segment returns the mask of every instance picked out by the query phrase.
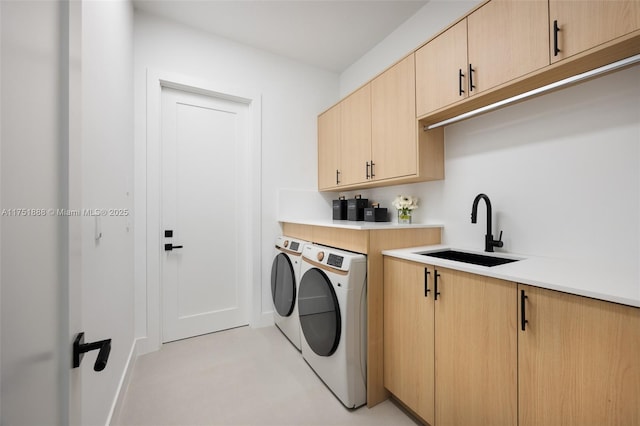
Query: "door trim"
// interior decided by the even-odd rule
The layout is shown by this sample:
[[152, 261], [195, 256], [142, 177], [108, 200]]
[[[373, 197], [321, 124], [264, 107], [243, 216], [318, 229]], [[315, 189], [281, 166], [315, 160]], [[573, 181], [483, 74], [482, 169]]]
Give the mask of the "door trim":
[[[135, 330], [145, 334], [140, 343], [139, 353], [145, 353], [157, 350], [161, 347], [161, 317], [162, 267], [161, 260], [163, 252], [161, 232], [161, 92], [163, 87], [234, 101], [248, 105], [250, 170], [249, 188], [252, 205], [260, 207], [251, 210], [246, 244], [250, 249], [245, 255], [244, 263], [249, 271], [249, 281], [247, 291], [250, 327], [259, 324], [261, 320], [261, 190], [261, 94], [256, 91], [230, 87], [202, 79], [170, 72], [148, 68], [146, 82], [146, 137], [144, 158], [136, 161], [136, 167], [139, 171], [141, 185], [137, 185], [138, 193], [146, 195], [146, 203], [137, 203], [136, 215], [138, 223], [136, 257], [136, 309], [146, 305], [146, 333], [142, 330]], [[141, 314], [136, 316], [136, 322], [144, 322]]]

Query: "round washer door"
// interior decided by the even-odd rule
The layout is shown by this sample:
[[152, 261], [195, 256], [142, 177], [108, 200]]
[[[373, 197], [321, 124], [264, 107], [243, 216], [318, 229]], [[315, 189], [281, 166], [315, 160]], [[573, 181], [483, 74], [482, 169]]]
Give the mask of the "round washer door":
[[296, 296], [296, 285], [294, 272], [292, 264], [288, 256], [283, 253], [279, 253], [274, 259], [271, 272], [271, 287], [273, 303], [277, 313], [282, 317], [287, 317], [291, 315], [295, 306]]
[[311, 349], [319, 356], [331, 356], [338, 347], [341, 331], [341, 319], [338, 301], [332, 284], [324, 272], [317, 268], [313, 268], [305, 272], [300, 282], [298, 300], [298, 309], [301, 327], [304, 336]]

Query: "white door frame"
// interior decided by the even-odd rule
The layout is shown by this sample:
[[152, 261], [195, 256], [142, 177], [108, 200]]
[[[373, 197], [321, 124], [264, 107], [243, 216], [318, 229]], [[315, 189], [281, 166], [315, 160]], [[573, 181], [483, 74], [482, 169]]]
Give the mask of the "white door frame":
[[231, 88], [201, 79], [169, 72], [152, 69], [147, 69], [146, 106], [146, 291], [146, 314], [147, 326], [146, 339], [141, 339], [139, 353], [150, 352], [161, 348], [161, 313], [162, 277], [161, 200], [161, 89], [165, 87], [230, 100], [248, 105], [249, 137], [250, 173], [249, 180], [251, 204], [256, 207], [250, 212], [246, 245], [249, 249], [244, 262], [249, 271], [250, 282], [247, 289], [250, 327], [259, 324], [261, 307], [261, 181], [261, 94], [250, 90]]

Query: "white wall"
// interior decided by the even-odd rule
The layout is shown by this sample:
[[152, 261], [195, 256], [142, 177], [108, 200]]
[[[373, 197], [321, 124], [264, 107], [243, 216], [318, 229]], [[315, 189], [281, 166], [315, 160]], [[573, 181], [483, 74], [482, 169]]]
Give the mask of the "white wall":
[[145, 161], [146, 133], [146, 69], [151, 69], [180, 74], [218, 84], [222, 87], [238, 88], [242, 92], [248, 91], [262, 94], [262, 174], [261, 201], [246, 195], [245, 209], [260, 209], [262, 218], [260, 234], [257, 239], [262, 248], [261, 268], [262, 272], [261, 309], [264, 314], [272, 311], [269, 280], [273, 242], [281, 230], [277, 220], [277, 198], [279, 188], [315, 188], [317, 174], [316, 149], [316, 117], [318, 112], [326, 108], [338, 99], [338, 76], [334, 74], [196, 30], [136, 11], [134, 25], [135, 59], [134, 73], [135, 91], [136, 231], [136, 336], [147, 336], [147, 301], [145, 260], [146, 222], [146, 208], [144, 195], [146, 191]]
[[[384, 188], [358, 192], [389, 207], [392, 200], [399, 193], [419, 196], [422, 204], [415, 214], [418, 222], [438, 222], [444, 224], [443, 240], [448, 244], [483, 249], [485, 210], [481, 205], [477, 225], [470, 224], [471, 205], [476, 193], [485, 192], [492, 200], [494, 216], [494, 236], [504, 229], [505, 250], [533, 255], [589, 260], [597, 267], [617, 267], [636, 280], [602, 285], [628, 288], [624, 293], [640, 294], [638, 283], [640, 248], [640, 66], [626, 70], [449, 126], [445, 130], [445, 181]], [[403, 54], [408, 50], [405, 44], [384, 41], [341, 75], [341, 94], [347, 93], [390, 65], [397, 49]], [[440, 15], [442, 28], [451, 21], [450, 14], [430, 15], [431, 7], [441, 8], [444, 2], [431, 2], [395, 32], [409, 35], [421, 30], [420, 15], [429, 16], [433, 23], [422, 38], [428, 39]]]
[[[109, 1], [84, 1], [82, 5], [82, 108], [83, 119], [82, 174], [82, 200], [84, 209], [133, 209], [133, 8], [128, 0]], [[82, 424], [91, 425], [104, 424], [108, 421], [134, 342], [134, 328], [133, 241], [132, 216], [108, 216], [101, 216], [102, 239], [95, 241], [95, 217], [83, 217], [82, 238], [83, 325], [87, 342], [112, 338], [112, 349], [107, 367], [101, 372], [93, 372], [93, 364], [97, 353], [87, 354], [83, 363], [82, 408]]]
[[466, 14], [484, 0], [432, 0], [422, 8], [376, 46], [355, 62], [340, 75], [340, 98], [345, 96], [421, 45], [455, 21]]

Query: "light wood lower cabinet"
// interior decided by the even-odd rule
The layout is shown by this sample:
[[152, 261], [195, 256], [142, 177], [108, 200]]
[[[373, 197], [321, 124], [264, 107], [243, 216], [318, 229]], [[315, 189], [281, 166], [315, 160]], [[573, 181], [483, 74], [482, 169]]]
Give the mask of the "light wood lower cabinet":
[[517, 424], [517, 377], [516, 284], [393, 258], [384, 258], [384, 386], [424, 421], [432, 425], [483, 425], [492, 426]]
[[519, 285], [519, 296], [527, 296], [519, 307], [520, 320], [522, 320], [522, 305], [527, 323], [519, 326], [519, 426], [556, 425], [573, 426], [640, 425], [640, 309], [523, 285]]
[[424, 421], [433, 426], [467, 425], [570, 426], [640, 426], [640, 309], [404, 260], [386, 257], [384, 261], [384, 386], [397, 398]]
[[437, 296], [435, 303], [435, 425], [515, 426], [517, 421], [517, 289], [514, 283], [437, 267], [433, 269], [434, 292]]
[[434, 354], [434, 300], [432, 291], [427, 292], [426, 266], [412, 262], [385, 257], [384, 262], [384, 386], [421, 418], [432, 425], [435, 418], [434, 402]]

